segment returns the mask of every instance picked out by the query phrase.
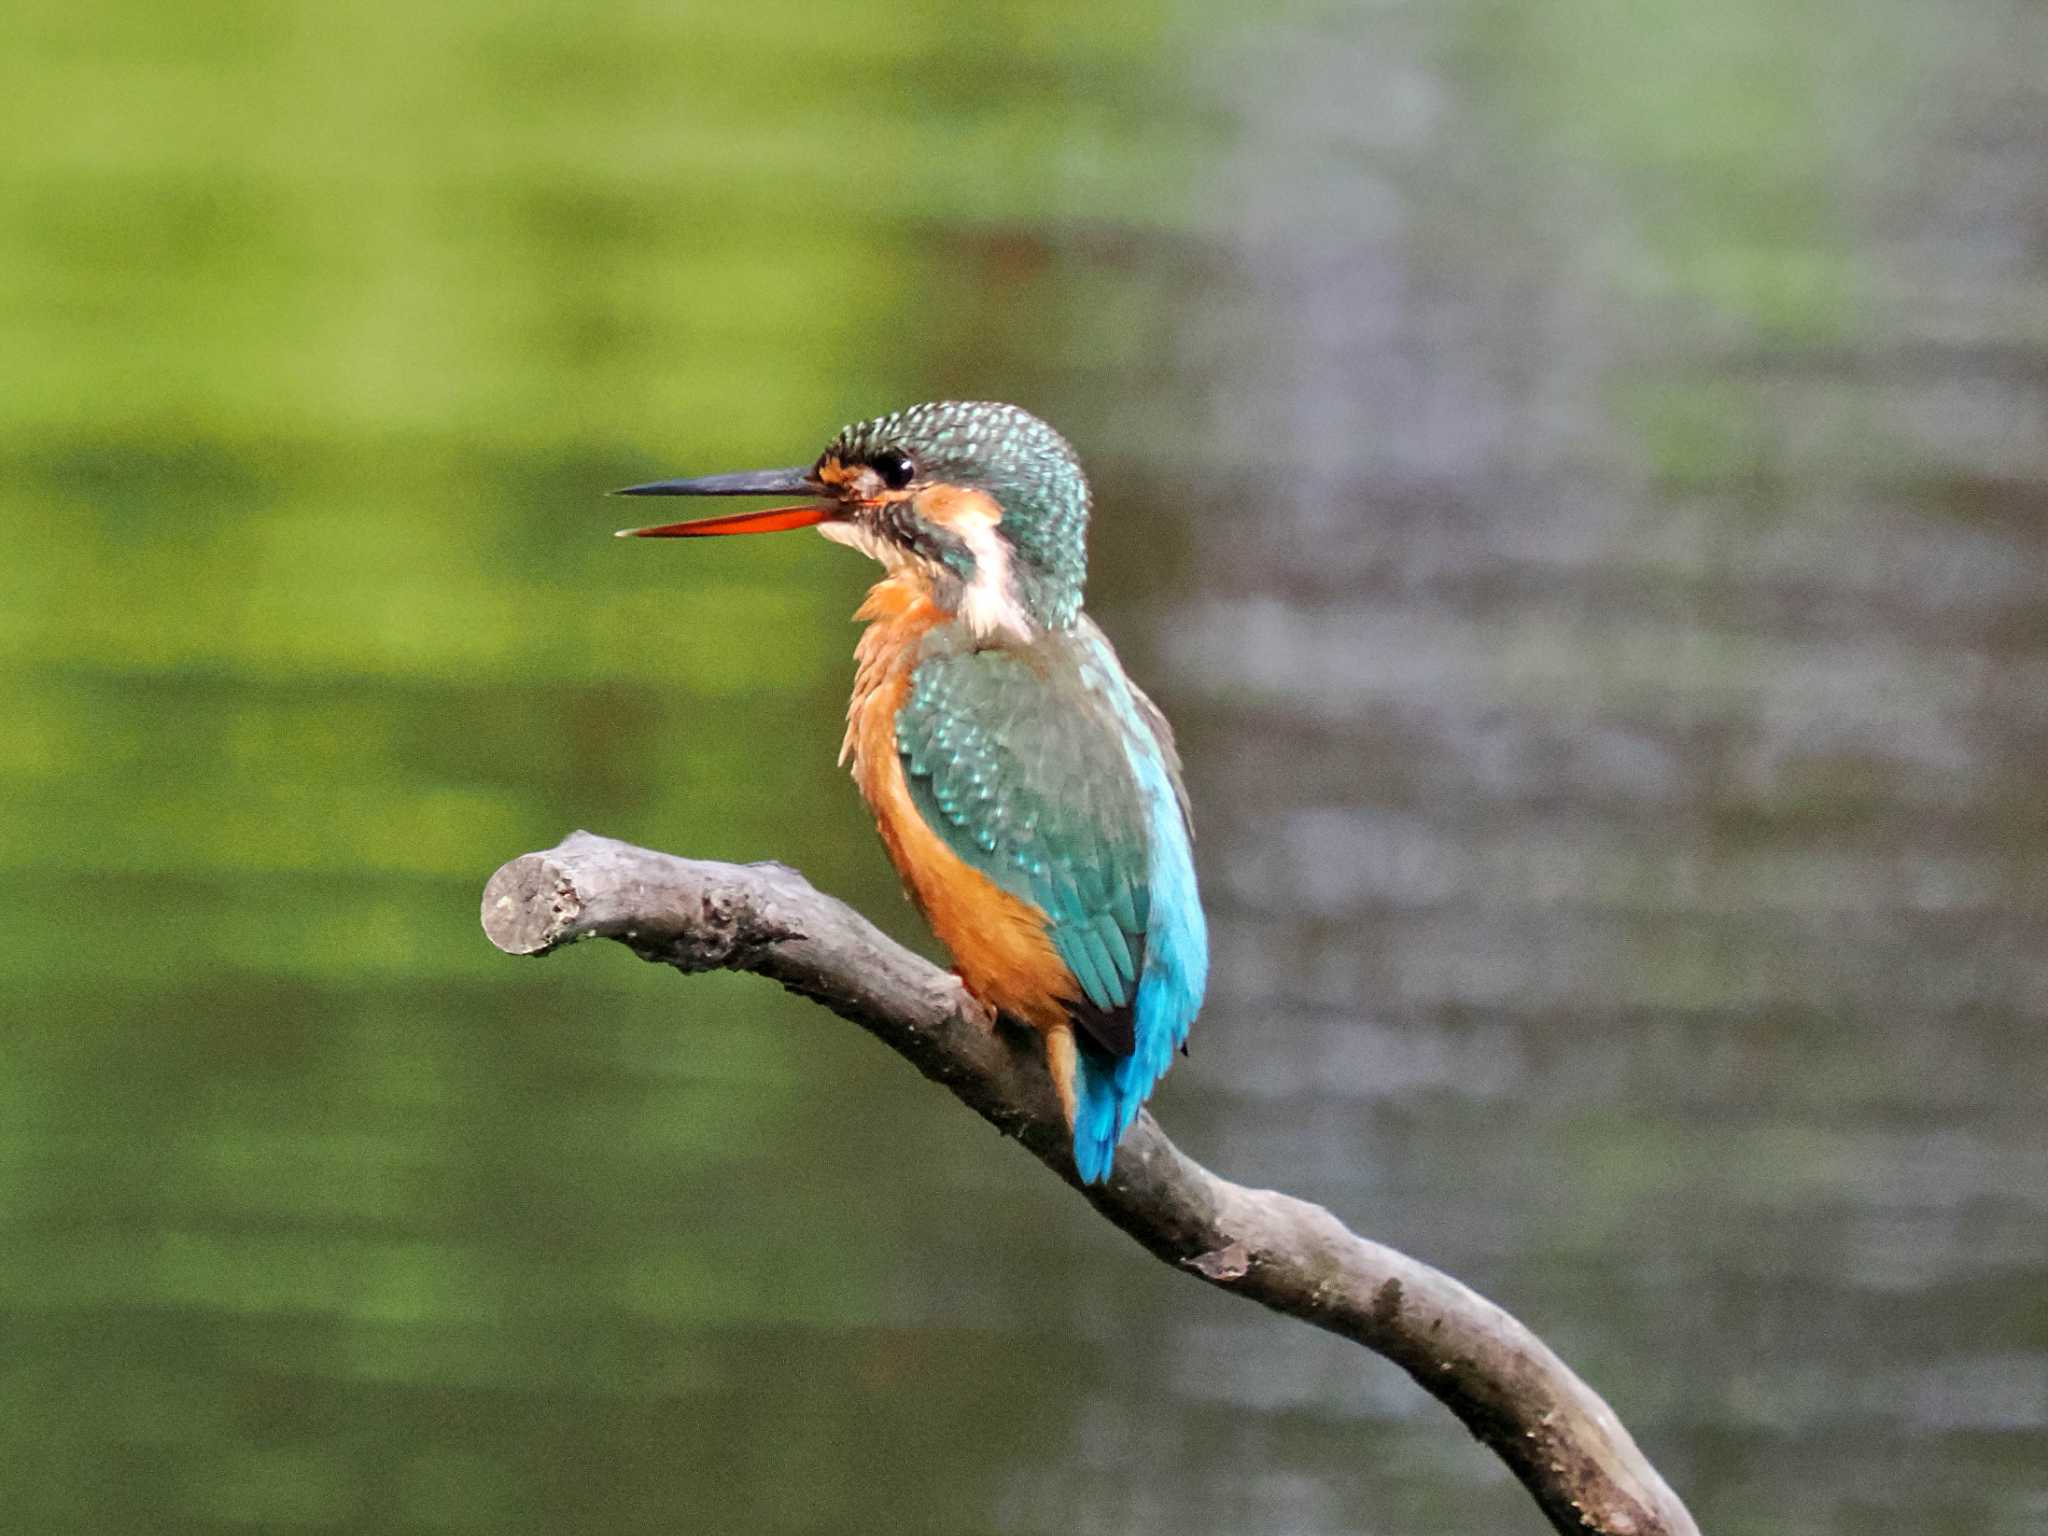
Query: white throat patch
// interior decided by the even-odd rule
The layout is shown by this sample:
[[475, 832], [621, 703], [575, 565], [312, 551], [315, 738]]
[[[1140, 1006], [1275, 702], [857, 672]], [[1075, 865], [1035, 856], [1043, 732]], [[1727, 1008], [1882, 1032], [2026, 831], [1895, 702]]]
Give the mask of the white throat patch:
[[909, 554], [891, 541], [882, 537], [865, 524], [851, 520], [830, 520], [817, 525], [817, 531], [826, 539], [856, 550], [884, 565], [893, 573], [906, 567], [912, 562]]

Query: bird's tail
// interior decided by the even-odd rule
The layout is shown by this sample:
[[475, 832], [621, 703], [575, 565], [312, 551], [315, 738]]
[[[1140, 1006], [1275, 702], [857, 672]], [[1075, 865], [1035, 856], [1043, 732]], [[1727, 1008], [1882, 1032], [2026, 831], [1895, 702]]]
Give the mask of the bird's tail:
[[1126, 1106], [1118, 1090], [1117, 1068], [1122, 1064], [1085, 1042], [1078, 1042], [1073, 1152], [1077, 1170], [1084, 1185], [1102, 1183], [1107, 1179], [1113, 1165], [1115, 1148], [1138, 1107], [1135, 1100]]
[[1108, 1181], [1118, 1143], [1169, 1064], [1172, 1046], [1168, 1042], [1150, 1040], [1141, 1035], [1137, 1050], [1119, 1059], [1099, 1050], [1084, 1036], [1076, 1040], [1074, 1159], [1082, 1183], [1092, 1185]]

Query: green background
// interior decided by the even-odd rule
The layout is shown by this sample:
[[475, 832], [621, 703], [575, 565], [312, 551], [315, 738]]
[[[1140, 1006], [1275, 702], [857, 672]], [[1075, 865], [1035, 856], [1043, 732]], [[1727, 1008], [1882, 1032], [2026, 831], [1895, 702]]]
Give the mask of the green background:
[[1611, 1399], [1711, 1532], [2024, 1532], [2048, 1520], [2048, 621], [2048, 23], [2021, 3], [1229, 6], [16, 3], [0, 76], [0, 1333], [0, 1524], [26, 1531], [1459, 1532], [1536, 1527], [1498, 1467], [1393, 1368], [1173, 1277], [916, 1075], [835, 1020], [744, 977], [675, 978], [603, 945], [534, 965], [497, 956], [476, 929], [477, 893], [498, 863], [580, 826], [702, 857], [782, 858], [921, 944], [835, 755], [863, 563], [807, 535], [695, 547], [618, 544], [606, 486], [808, 459], [843, 421], [934, 396], [1014, 398], [1068, 431], [1098, 484], [1092, 608], [1182, 730], [1218, 960], [1213, 1001], [1156, 1107], [1183, 1145], [1233, 1177], [1293, 1189], [1470, 1280], [1533, 1323]]

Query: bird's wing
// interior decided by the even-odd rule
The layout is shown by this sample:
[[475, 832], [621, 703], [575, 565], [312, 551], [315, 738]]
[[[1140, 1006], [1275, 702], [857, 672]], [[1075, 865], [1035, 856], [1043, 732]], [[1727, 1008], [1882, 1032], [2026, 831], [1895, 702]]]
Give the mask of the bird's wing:
[[1035, 904], [1046, 916], [1050, 939], [1084, 996], [1074, 1015], [1089, 1036], [1112, 1055], [1129, 1056], [1135, 1044], [1134, 1015], [1149, 915], [1148, 801], [1130, 757], [1130, 738], [1111, 693], [1075, 653], [961, 649], [928, 653], [917, 665], [896, 723], [896, 741], [912, 799], [925, 820], [955, 854], [1007, 892]]

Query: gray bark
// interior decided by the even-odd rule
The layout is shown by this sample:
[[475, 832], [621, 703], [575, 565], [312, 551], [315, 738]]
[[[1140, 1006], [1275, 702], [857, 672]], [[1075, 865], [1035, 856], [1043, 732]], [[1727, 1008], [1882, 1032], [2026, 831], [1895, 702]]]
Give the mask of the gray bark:
[[[1692, 1518], [1606, 1404], [1524, 1325], [1453, 1278], [1352, 1232], [1323, 1208], [1278, 1192], [1248, 1189], [1218, 1177], [1181, 1153], [1147, 1113], [1123, 1140], [1109, 1184], [1079, 1191], [1097, 1211], [1159, 1258], [1218, 1287], [1351, 1340], [1398, 1364], [1508, 1465], [1558, 1531], [1634, 1536], [1698, 1536]], [[1075, 1182], [1067, 1133], [1040, 1056], [996, 1028], [955, 978], [889, 939], [856, 913], [781, 864], [734, 865], [683, 859], [577, 831], [553, 850], [527, 854], [501, 867], [484, 890], [482, 917], [487, 937], [507, 954], [538, 956], [585, 937], [608, 937], [685, 972], [722, 968], [754, 971], [832, 1009], [888, 1044], [1071, 1184]]]

